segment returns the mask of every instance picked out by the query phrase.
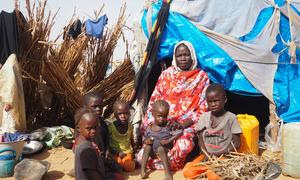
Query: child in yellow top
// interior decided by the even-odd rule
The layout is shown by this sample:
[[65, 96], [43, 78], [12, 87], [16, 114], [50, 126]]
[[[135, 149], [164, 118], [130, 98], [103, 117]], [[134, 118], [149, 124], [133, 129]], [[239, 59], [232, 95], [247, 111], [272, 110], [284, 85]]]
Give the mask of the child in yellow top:
[[129, 172], [134, 171], [135, 167], [135, 162], [133, 159], [133, 149], [131, 143], [131, 141], [133, 133], [133, 129], [131, 123], [129, 123], [130, 112], [129, 111], [129, 104], [124, 101], [120, 100], [115, 102], [113, 107], [116, 120], [111, 123], [108, 127], [109, 135], [109, 147], [110, 151], [114, 156], [115, 160], [122, 166], [124, 170]]

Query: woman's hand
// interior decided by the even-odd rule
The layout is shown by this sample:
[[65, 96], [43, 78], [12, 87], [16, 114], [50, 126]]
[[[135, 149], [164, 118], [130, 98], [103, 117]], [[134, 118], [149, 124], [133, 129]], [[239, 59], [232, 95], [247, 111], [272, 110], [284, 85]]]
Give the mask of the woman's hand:
[[10, 111], [13, 107], [9, 104], [5, 104], [4, 109], [6, 112]]
[[143, 142], [147, 145], [152, 145], [153, 143], [153, 139], [152, 138], [148, 138]]
[[183, 129], [183, 128], [180, 123], [176, 122], [172, 122], [168, 123], [167, 127], [168, 125], [168, 127], [171, 131], [175, 131], [178, 130]]
[[180, 124], [181, 125], [183, 129], [187, 128], [193, 125], [193, 121], [190, 119], [186, 119], [185, 121]]

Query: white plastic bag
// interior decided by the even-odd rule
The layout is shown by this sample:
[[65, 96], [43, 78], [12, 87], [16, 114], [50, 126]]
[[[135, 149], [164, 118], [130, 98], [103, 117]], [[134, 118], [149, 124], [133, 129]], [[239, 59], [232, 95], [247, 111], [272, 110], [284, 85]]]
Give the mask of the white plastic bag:
[[[265, 138], [267, 145], [267, 149], [273, 152], [276, 152], [281, 151], [281, 147], [282, 145], [281, 141], [282, 137], [283, 121], [282, 120], [275, 124], [276, 125], [269, 123], [265, 128]], [[271, 136], [271, 132], [273, 128], [277, 128], [278, 130], [277, 134], [278, 134], [276, 141], [272, 140]]]

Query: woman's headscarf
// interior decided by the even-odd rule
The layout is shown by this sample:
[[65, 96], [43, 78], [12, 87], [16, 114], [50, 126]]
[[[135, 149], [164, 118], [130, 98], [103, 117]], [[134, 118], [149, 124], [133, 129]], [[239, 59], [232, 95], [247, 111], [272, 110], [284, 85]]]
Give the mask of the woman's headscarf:
[[175, 46], [173, 54], [173, 58], [172, 65], [177, 69], [175, 70], [182, 71], [177, 65], [176, 63], [176, 59], [175, 54], [176, 50], [179, 45], [183, 44], [189, 49], [192, 61], [193, 61], [193, 63], [189, 70], [195, 70], [197, 67], [198, 61], [197, 63], [197, 58], [194, 47], [193, 46], [190, 42], [186, 41], [182, 41], [178, 42]]

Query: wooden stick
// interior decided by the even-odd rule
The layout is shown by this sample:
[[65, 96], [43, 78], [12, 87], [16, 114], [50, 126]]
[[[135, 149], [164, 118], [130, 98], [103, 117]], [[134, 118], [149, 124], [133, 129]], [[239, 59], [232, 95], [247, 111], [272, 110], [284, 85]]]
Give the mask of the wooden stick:
[[230, 154], [240, 155], [241, 156], [245, 156], [247, 154], [243, 153], [235, 152], [230, 152]]
[[202, 152], [206, 155], [211, 162], [213, 162], [213, 160], [207, 152], [202, 148], [201, 147]]
[[235, 152], [237, 153], [237, 150], [233, 142], [231, 140], [231, 144], [233, 147]]

